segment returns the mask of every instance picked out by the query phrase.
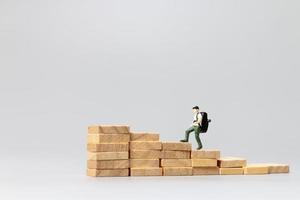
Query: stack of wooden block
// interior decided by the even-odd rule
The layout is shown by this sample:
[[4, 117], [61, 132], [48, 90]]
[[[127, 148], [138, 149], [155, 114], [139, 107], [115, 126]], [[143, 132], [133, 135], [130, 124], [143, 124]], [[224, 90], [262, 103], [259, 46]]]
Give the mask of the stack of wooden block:
[[193, 169], [193, 175], [218, 175], [219, 173], [219, 168], [217, 164], [217, 162], [220, 157], [220, 151], [218, 150], [196, 150], [191, 152], [192, 163]]
[[232, 157], [224, 157], [218, 159], [218, 166], [220, 167], [219, 171], [220, 175], [240, 175], [244, 174], [244, 167], [245, 167], [247, 163], [245, 159], [244, 158]]
[[163, 175], [166, 176], [188, 176], [192, 175], [192, 168], [191, 151], [192, 147], [190, 143], [172, 142], [163, 142], [162, 145], [161, 162], [161, 166], [163, 170]]
[[162, 176], [162, 170], [159, 163], [160, 163], [161, 147], [161, 143], [159, 140], [159, 134], [155, 133], [143, 132], [132, 132], [130, 135], [130, 176]]
[[118, 125], [111, 126], [109, 125], [103, 125], [99, 126], [95, 125], [88, 128], [88, 139], [87, 150], [88, 148], [87, 175], [90, 176], [129, 176], [129, 149], [130, 131], [128, 126]]
[[131, 132], [129, 126], [121, 125], [95, 125], [88, 128], [88, 143], [87, 148], [88, 152], [87, 171], [87, 175], [95, 177], [100, 176], [179, 176], [202, 175], [250, 175], [280, 173], [289, 173], [289, 166], [282, 164], [247, 164], [246, 159], [234, 157], [220, 157], [220, 150], [198, 150], [192, 151], [192, 146], [190, 143], [174, 142], [161, 142], [159, 134], [150, 132]]
[[248, 165], [244, 167], [244, 174], [247, 175], [253, 175], [266, 174], [283, 173], [289, 173], [289, 166], [285, 164], [269, 164], [265, 163], [267, 164], [246, 164]]

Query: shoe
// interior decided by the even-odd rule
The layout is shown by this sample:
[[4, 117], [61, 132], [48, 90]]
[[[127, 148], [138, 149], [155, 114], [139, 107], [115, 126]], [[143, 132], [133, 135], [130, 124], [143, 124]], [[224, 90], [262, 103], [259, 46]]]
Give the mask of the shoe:
[[197, 150], [201, 150], [202, 148], [203, 147], [198, 147]]
[[189, 142], [186, 140], [180, 140], [180, 142]]

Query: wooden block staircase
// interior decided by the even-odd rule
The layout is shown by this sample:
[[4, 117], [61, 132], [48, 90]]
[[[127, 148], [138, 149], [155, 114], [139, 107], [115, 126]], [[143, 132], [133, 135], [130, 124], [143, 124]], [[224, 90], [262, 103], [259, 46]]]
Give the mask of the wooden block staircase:
[[94, 125], [88, 127], [87, 146], [88, 155], [87, 166], [87, 175], [94, 177], [133, 176], [183, 176], [216, 175], [257, 175], [279, 173], [289, 173], [289, 165], [281, 164], [273, 164], [269, 163], [263, 164], [247, 164], [247, 159], [235, 157], [221, 157], [219, 150], [214, 149], [196, 150], [192, 150], [192, 146], [190, 143], [174, 142], [160, 142], [160, 134], [152, 132], [136, 132], [130, 131], [130, 127], [125, 125]]

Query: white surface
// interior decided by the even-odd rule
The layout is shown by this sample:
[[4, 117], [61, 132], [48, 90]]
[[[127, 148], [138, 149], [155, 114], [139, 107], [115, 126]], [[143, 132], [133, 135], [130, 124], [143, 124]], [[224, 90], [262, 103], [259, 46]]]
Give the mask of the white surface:
[[[292, 0], [129, 0], [0, 0], [0, 200], [15, 199], [102, 199], [132, 199], [164, 197], [168, 199], [201, 199], [205, 197], [223, 197], [229, 199], [299, 199], [299, 175], [297, 165], [300, 161], [299, 131], [300, 95], [299, 91], [300, 79], [300, 25], [300, 1]], [[292, 174], [252, 177], [184, 177], [91, 179], [85, 176], [86, 160], [86, 134], [88, 125], [96, 123], [127, 123], [136, 131], [143, 130], [160, 132], [162, 141], [182, 139], [193, 118], [191, 108], [196, 105], [207, 112], [212, 121], [208, 134], [200, 135], [205, 148], [219, 148], [224, 156], [244, 157], [250, 162], [270, 162], [291, 164]], [[194, 134], [190, 136], [191, 140], [195, 146]]]

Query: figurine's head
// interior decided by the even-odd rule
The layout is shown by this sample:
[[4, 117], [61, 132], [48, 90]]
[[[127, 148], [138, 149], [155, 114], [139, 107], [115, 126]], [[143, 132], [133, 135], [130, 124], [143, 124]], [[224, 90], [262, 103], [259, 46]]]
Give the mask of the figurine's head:
[[198, 113], [199, 111], [199, 107], [197, 106], [195, 106], [193, 108], [192, 107], [193, 113]]

